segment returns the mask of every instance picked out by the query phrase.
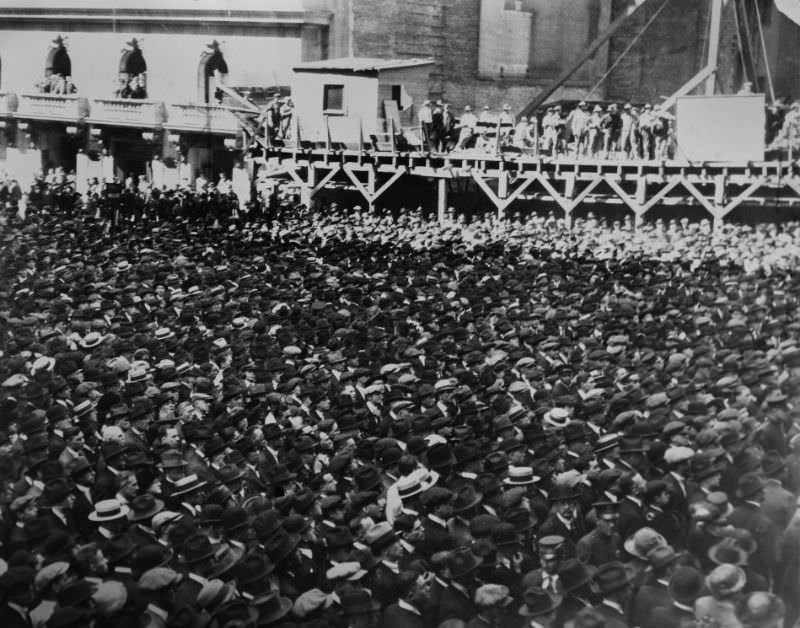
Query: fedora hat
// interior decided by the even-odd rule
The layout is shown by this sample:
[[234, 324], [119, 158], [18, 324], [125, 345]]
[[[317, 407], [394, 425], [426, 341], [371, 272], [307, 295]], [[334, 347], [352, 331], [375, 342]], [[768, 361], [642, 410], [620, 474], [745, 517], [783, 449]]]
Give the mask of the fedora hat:
[[457, 579], [466, 576], [479, 568], [483, 561], [482, 557], [477, 556], [468, 548], [459, 548], [454, 551], [448, 556], [443, 574], [444, 577], [450, 579]]
[[94, 506], [94, 511], [88, 514], [88, 519], [93, 522], [104, 522], [127, 518], [130, 508], [126, 505], [121, 503], [116, 499], [108, 499], [97, 502]]
[[555, 611], [561, 604], [562, 600], [562, 596], [550, 593], [538, 587], [529, 587], [523, 594], [523, 604], [518, 610], [519, 615], [527, 617], [534, 617], [547, 615]]
[[236, 581], [238, 585], [245, 586], [266, 578], [274, 571], [275, 566], [266, 556], [261, 553], [251, 552], [242, 558], [242, 560], [237, 564], [235, 569]]
[[749, 472], [744, 474], [739, 478], [737, 488], [737, 496], [741, 499], [746, 499], [757, 494], [760, 491], [764, 489], [765, 483], [758, 473], [754, 472]]
[[180, 563], [189, 565], [209, 560], [214, 557], [214, 550], [208, 537], [201, 534], [195, 534], [188, 537], [183, 543], [181, 547], [181, 556], [179, 560]]
[[269, 557], [276, 565], [280, 563], [293, 553], [300, 543], [300, 537], [296, 535], [291, 535], [282, 529], [264, 543], [264, 547], [265, 551]]
[[258, 612], [258, 626], [265, 626], [276, 623], [285, 617], [293, 607], [293, 603], [289, 598], [283, 597], [273, 591], [263, 596], [257, 598], [253, 602]]
[[235, 567], [242, 559], [244, 555], [244, 549], [230, 545], [224, 544], [214, 552], [212, 560], [212, 569], [209, 575], [209, 579], [219, 578], [226, 581], [230, 579], [224, 576]]
[[128, 519], [134, 522], [143, 521], [149, 519], [159, 512], [163, 510], [165, 505], [163, 501], [148, 493], [137, 496], [131, 501]]
[[456, 513], [467, 511], [476, 506], [482, 501], [483, 497], [482, 493], [478, 492], [471, 484], [467, 484], [458, 489], [452, 504], [453, 511]]
[[565, 591], [570, 592], [590, 582], [594, 578], [595, 572], [595, 568], [590, 566], [576, 558], [568, 558], [560, 563], [558, 569], [558, 577]]
[[617, 561], [613, 561], [599, 566], [594, 575], [593, 580], [600, 594], [605, 594], [610, 593], [626, 587], [630, 582], [630, 578], [623, 563]]
[[706, 584], [714, 597], [722, 597], [731, 595], [740, 592], [745, 585], [747, 580], [745, 572], [741, 567], [731, 564], [722, 564], [713, 569], [706, 578]]
[[377, 613], [380, 609], [380, 605], [377, 601], [373, 600], [370, 592], [365, 589], [352, 589], [344, 592], [340, 596], [340, 605], [342, 613], [347, 617], [353, 617]]
[[669, 593], [673, 600], [681, 604], [688, 605], [693, 605], [696, 599], [705, 593], [706, 589], [705, 579], [700, 571], [693, 567], [689, 566], [678, 566], [670, 577], [668, 587]]

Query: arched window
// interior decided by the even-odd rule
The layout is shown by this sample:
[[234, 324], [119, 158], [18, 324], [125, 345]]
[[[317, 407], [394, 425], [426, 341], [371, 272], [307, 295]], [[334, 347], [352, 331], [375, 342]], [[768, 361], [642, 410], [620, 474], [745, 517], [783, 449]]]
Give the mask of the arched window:
[[119, 68], [119, 86], [117, 92], [117, 97], [141, 99], [147, 98], [147, 65], [138, 41], [135, 38], [126, 43], [126, 47], [121, 56]]
[[199, 97], [201, 101], [206, 103], [218, 101], [222, 99], [222, 93], [217, 90], [215, 91], [215, 86], [218, 80], [224, 83], [228, 73], [228, 66], [220, 47], [220, 43], [215, 40], [207, 46], [209, 50], [203, 53], [200, 64], [199, 71]]

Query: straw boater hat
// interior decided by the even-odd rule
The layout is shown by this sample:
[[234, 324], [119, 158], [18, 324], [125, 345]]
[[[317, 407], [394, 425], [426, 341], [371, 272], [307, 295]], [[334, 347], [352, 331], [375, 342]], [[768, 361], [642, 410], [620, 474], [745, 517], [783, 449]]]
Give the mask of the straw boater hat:
[[105, 522], [127, 518], [130, 508], [126, 505], [121, 503], [116, 499], [110, 499], [97, 502], [94, 506], [94, 510], [88, 515], [88, 519], [93, 522]]

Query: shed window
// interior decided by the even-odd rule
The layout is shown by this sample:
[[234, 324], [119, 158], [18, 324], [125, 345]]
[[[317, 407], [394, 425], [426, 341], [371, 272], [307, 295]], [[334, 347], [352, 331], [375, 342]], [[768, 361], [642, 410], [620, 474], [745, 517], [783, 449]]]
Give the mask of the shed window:
[[343, 112], [344, 108], [344, 100], [343, 102], [344, 89], [344, 85], [324, 85], [323, 104], [323, 110], [326, 112]]

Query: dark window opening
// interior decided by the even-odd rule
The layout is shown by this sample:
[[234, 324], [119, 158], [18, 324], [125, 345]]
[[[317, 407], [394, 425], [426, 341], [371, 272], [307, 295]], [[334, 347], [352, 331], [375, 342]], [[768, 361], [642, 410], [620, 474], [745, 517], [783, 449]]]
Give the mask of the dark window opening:
[[323, 106], [323, 110], [340, 112], [344, 110], [343, 101], [344, 89], [344, 85], [324, 85]]
[[57, 75], [63, 77], [67, 77], [72, 75], [71, 66], [71, 60], [66, 50], [62, 45], [52, 52], [48, 60], [48, 65], [46, 69], [48, 75]]

